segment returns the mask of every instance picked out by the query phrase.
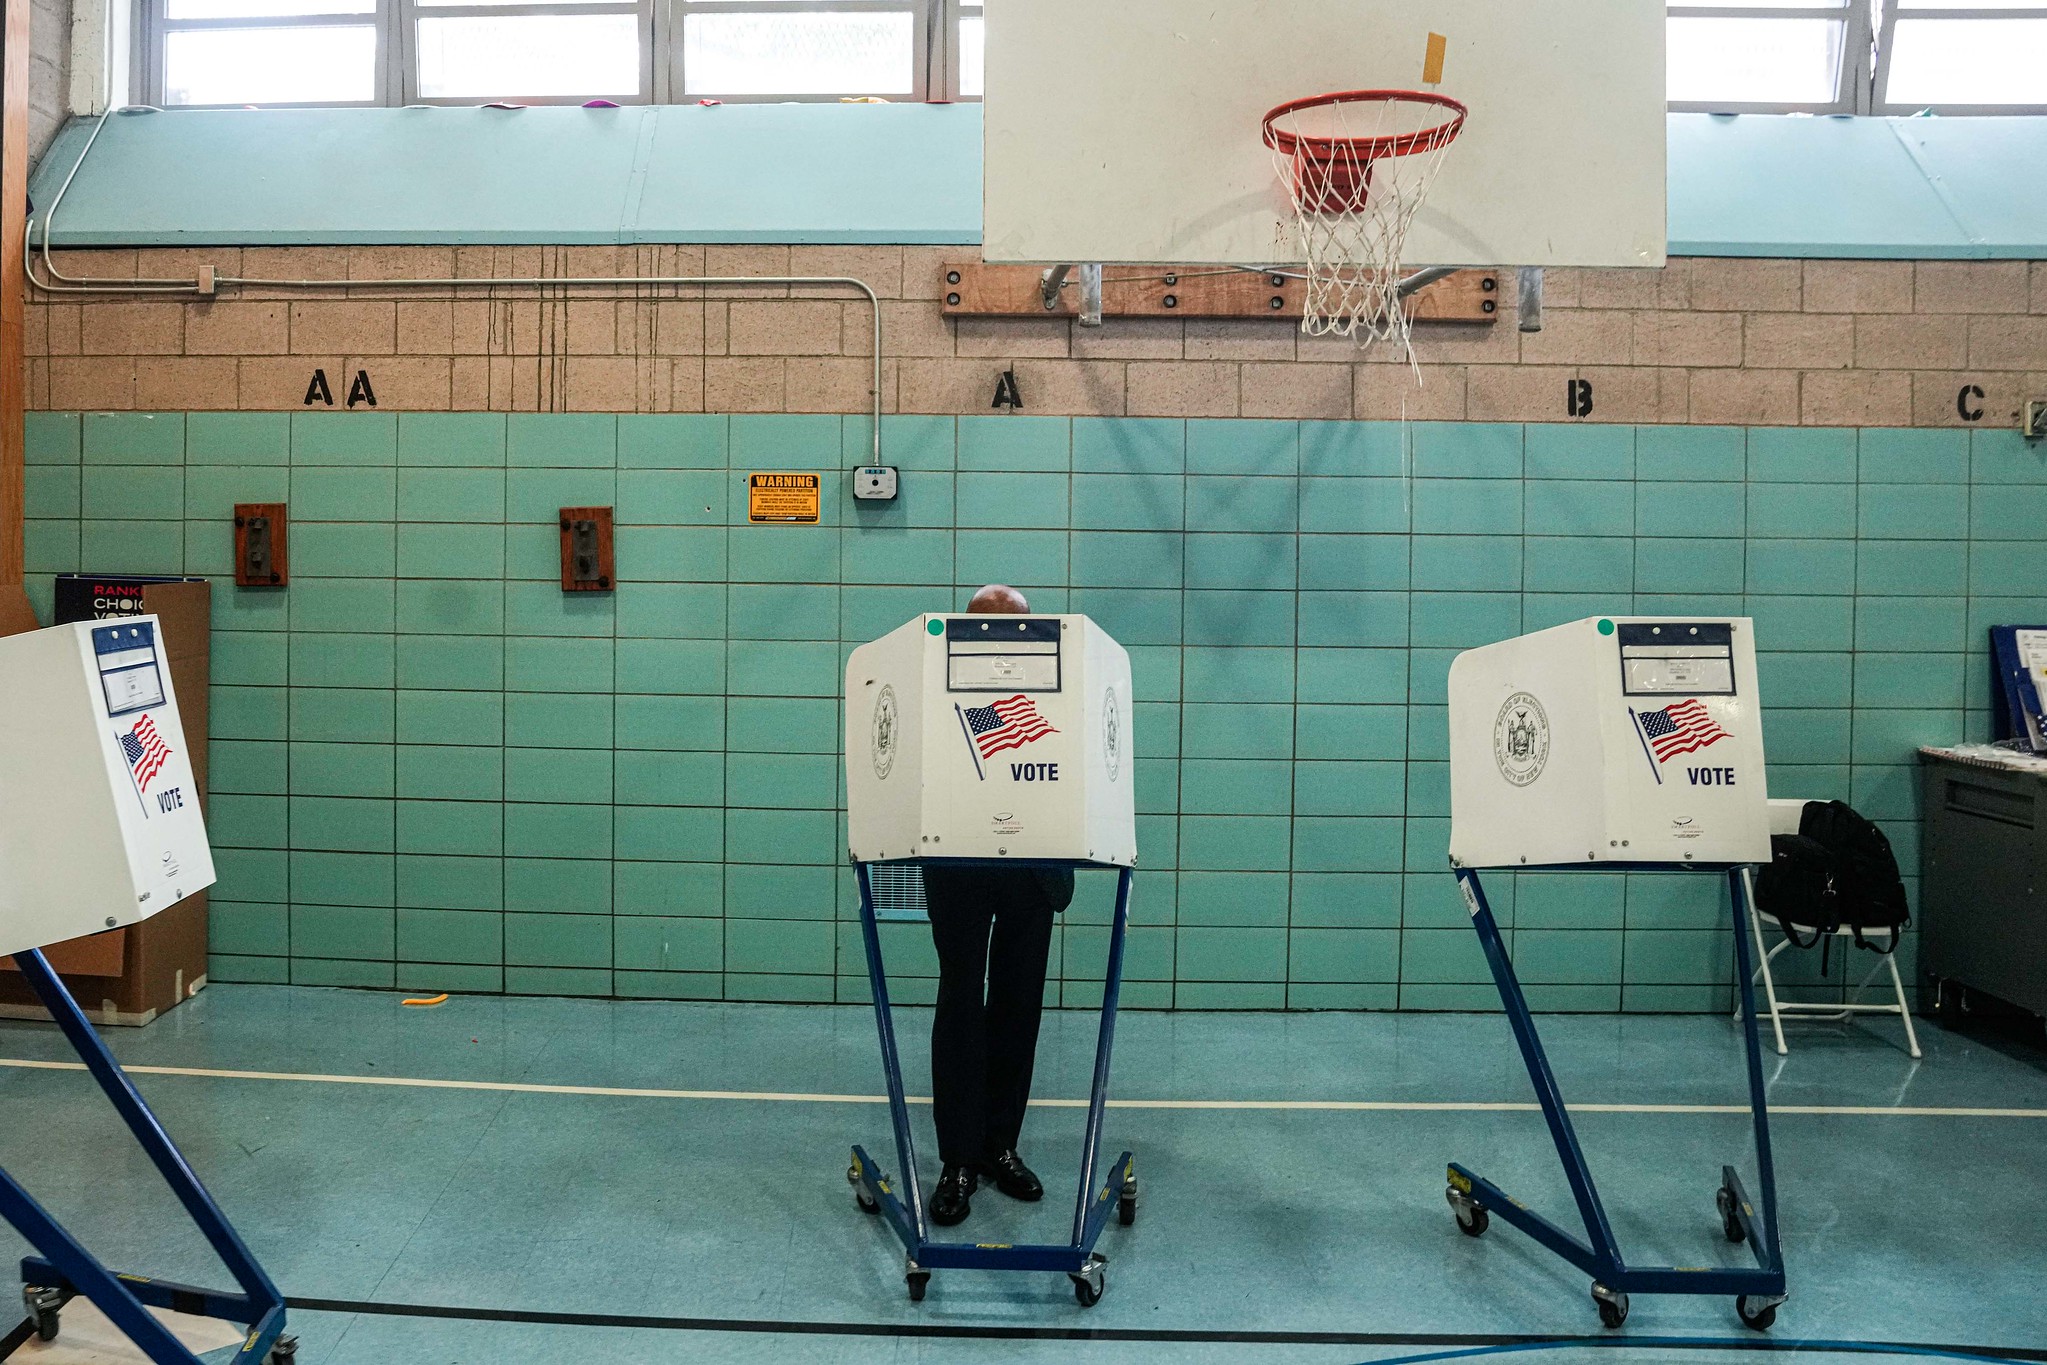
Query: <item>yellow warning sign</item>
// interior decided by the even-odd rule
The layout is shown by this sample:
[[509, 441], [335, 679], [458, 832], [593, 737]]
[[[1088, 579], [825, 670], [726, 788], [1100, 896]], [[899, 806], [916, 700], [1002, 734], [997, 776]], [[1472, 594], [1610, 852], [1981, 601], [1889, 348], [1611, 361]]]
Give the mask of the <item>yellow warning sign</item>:
[[753, 523], [819, 523], [821, 477], [813, 473], [756, 473], [749, 475], [749, 521]]

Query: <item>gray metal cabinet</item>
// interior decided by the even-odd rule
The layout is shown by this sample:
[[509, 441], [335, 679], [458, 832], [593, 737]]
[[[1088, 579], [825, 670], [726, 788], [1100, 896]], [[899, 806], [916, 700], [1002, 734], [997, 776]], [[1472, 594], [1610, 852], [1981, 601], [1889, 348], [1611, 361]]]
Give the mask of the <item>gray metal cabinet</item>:
[[1949, 981], [1983, 992], [2038, 1014], [2047, 1015], [2047, 871], [2047, 763], [1964, 756], [1940, 749], [1922, 749], [1922, 840], [1919, 962], [1922, 979], [1933, 985]]

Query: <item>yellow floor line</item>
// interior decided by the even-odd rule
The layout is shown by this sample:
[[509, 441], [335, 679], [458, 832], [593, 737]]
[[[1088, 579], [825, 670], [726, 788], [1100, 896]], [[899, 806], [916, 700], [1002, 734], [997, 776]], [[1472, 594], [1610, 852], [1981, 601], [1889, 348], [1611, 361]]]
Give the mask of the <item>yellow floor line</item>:
[[[596, 1086], [385, 1076], [366, 1076], [143, 1065], [125, 1067], [133, 1075], [618, 1098], [820, 1104], [885, 1104], [885, 1095]], [[1534, 1102], [1351, 1100], [1285, 1100], [1109, 1099], [1110, 1108], [1142, 1110], [1325, 1112], [1538, 1112]], [[1890, 1106], [1771, 1105], [1771, 1115], [1802, 1116], [2047, 1119], [2047, 1108]], [[1568, 1106], [1575, 1113], [1651, 1115], [1747, 1114], [1747, 1105], [1582, 1103]], [[0, 1068], [55, 1071], [84, 1071], [82, 1063], [52, 1060], [0, 1058]], [[1085, 1099], [1055, 1098], [1030, 1101], [1037, 1108], [1086, 1108]], [[929, 1096], [909, 1096], [910, 1104], [930, 1104]]]

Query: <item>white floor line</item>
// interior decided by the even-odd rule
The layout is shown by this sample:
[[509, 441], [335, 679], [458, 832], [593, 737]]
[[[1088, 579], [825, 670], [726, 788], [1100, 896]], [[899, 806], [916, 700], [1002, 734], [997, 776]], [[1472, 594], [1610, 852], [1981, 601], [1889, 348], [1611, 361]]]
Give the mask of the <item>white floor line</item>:
[[[884, 1095], [621, 1087], [380, 1076], [365, 1076], [142, 1065], [124, 1067], [132, 1075], [596, 1097], [738, 1102], [879, 1105], [888, 1102]], [[1111, 1099], [1107, 1107], [1137, 1110], [1346, 1112], [1538, 1112], [1534, 1102], [1451, 1101]], [[1771, 1105], [1771, 1115], [1808, 1116], [2047, 1119], [2047, 1108], [1884, 1106]], [[1747, 1114], [1747, 1105], [1581, 1103], [1568, 1105], [1571, 1112], [1591, 1114]], [[85, 1071], [82, 1063], [35, 1059], [0, 1058], [0, 1069]], [[1086, 1108], [1085, 1099], [1032, 1099], [1034, 1108]], [[928, 1096], [908, 1096], [910, 1104], [930, 1104]]]

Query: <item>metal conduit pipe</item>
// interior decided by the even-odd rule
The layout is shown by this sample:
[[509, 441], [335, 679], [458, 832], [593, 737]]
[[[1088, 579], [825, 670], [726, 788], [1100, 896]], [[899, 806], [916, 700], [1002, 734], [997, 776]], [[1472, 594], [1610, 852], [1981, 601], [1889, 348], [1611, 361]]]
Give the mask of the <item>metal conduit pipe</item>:
[[45, 273], [49, 279], [64, 282], [67, 288], [57, 288], [35, 281], [32, 254], [24, 253], [25, 268], [31, 281], [48, 292], [81, 293], [117, 293], [198, 291], [196, 284], [181, 279], [139, 278], [68, 277], [57, 270], [51, 257], [51, 236], [54, 217], [110, 117], [117, 112], [162, 112], [151, 106], [130, 106], [119, 108], [110, 106], [99, 117], [74, 163], [65, 176], [43, 217], [40, 249]]
[[[737, 288], [767, 285], [810, 288], [827, 287], [852, 289], [864, 296], [870, 309], [872, 347], [870, 464], [882, 464], [882, 424], [883, 326], [878, 295], [870, 284], [851, 276], [709, 276], [461, 277], [318, 280], [215, 275], [215, 286], [304, 290], [366, 289], [587, 288], [626, 289], [644, 287]], [[166, 295], [211, 296], [196, 279], [66, 277], [56, 270], [50, 258], [51, 225], [57, 210], [111, 111], [102, 115], [43, 218], [42, 248], [46, 278], [37, 278], [33, 254], [24, 254], [24, 269], [31, 286], [52, 295]]]

